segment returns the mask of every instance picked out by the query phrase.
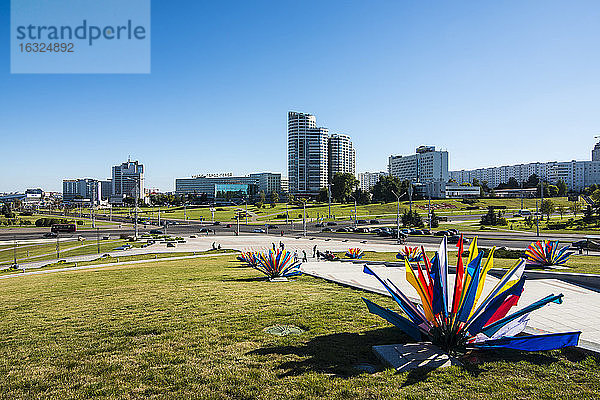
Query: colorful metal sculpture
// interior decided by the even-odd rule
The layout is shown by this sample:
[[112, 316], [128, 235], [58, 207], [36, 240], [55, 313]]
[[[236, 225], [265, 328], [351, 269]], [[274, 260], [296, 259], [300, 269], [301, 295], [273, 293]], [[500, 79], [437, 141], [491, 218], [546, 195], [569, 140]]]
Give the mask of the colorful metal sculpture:
[[423, 262], [423, 256], [420, 251], [421, 250], [417, 247], [413, 247], [405, 246], [397, 253], [396, 258], [402, 260], [406, 260], [410, 262]]
[[241, 252], [241, 254], [237, 256], [237, 259], [242, 262], [251, 267], [255, 267], [258, 261], [257, 260], [257, 255], [258, 253], [254, 251], [248, 251], [246, 252]]
[[528, 265], [537, 266], [542, 266], [563, 265], [573, 253], [568, 251], [569, 247], [566, 246], [559, 249], [558, 245], [559, 241], [551, 241], [545, 240], [531, 243], [525, 253]]
[[353, 259], [362, 259], [363, 255], [364, 255], [363, 251], [359, 248], [349, 248], [345, 255], [347, 257]]
[[256, 253], [257, 264], [253, 267], [267, 276], [272, 279], [275, 278], [286, 277], [284, 278], [301, 275], [300, 266], [302, 264], [295, 260], [291, 252], [284, 250], [278, 249], [275, 251], [271, 250], [264, 252]]
[[405, 258], [406, 279], [416, 290], [423, 306], [414, 304], [408, 298], [391, 280], [382, 278], [366, 265], [363, 272], [374, 275], [389, 292], [402, 310], [401, 314], [380, 306], [363, 298], [370, 312], [380, 316], [400, 329], [416, 341], [428, 340], [449, 353], [460, 353], [470, 348], [480, 349], [505, 348], [529, 351], [548, 350], [577, 345], [581, 332], [574, 332], [516, 337], [526, 326], [531, 312], [540, 308], [549, 303], [562, 303], [562, 294], [548, 296], [509, 315], [510, 309], [517, 304], [523, 290], [525, 278], [524, 274], [525, 260], [521, 259], [510, 269], [503, 276], [485, 298], [480, 299], [488, 271], [493, 267], [494, 247], [490, 252], [484, 264], [483, 260], [484, 254], [477, 249], [477, 237], [471, 243], [467, 260], [463, 263], [463, 241], [461, 236], [458, 247], [457, 269], [454, 290], [450, 289], [448, 283], [448, 263], [447, 242], [444, 238], [435, 256], [429, 261], [422, 247], [423, 267], [417, 262], [416, 272]]

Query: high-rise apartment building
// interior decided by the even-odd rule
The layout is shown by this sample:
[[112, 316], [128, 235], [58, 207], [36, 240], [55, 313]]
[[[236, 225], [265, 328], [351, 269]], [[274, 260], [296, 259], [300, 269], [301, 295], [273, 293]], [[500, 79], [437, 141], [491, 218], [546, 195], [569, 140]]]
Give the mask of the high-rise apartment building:
[[67, 179], [63, 180], [63, 201], [68, 202], [72, 202], [76, 200], [88, 200], [93, 205], [99, 204], [101, 199], [101, 185], [100, 181], [94, 179], [87, 178], [83, 179]]
[[542, 180], [552, 183], [557, 183], [560, 179], [565, 183], [570, 190], [579, 191], [592, 184], [600, 184], [600, 142], [592, 150], [592, 161], [574, 161], [576, 160], [561, 162], [556, 161], [546, 162], [537, 162], [504, 166], [482, 168], [471, 170], [452, 171], [449, 177], [459, 183], [472, 183], [475, 178], [481, 182], [486, 181], [489, 187], [493, 188], [503, 183], [507, 183], [512, 177], [518, 182], [526, 182], [530, 176], [535, 174]]
[[338, 134], [332, 134], [328, 139], [328, 164], [329, 174], [328, 172], [329, 181], [337, 173], [350, 173], [355, 175], [355, 151], [351, 140], [348, 135]]
[[314, 115], [296, 112], [288, 112], [288, 167], [289, 187], [290, 193], [304, 195], [317, 195], [321, 187], [326, 187], [328, 183], [328, 128], [316, 127], [316, 119]]
[[594, 161], [600, 161], [600, 142], [597, 142], [592, 151], [592, 156], [591, 160]]
[[441, 182], [445, 182], [449, 180], [448, 161], [448, 151], [436, 151], [434, 146], [421, 146], [416, 149], [416, 154], [405, 156], [389, 156], [388, 173], [402, 180], [409, 180], [416, 183]]
[[136, 196], [140, 199], [144, 199], [144, 166], [137, 161], [128, 160], [127, 162], [112, 167], [112, 188], [111, 203], [121, 203], [124, 197], [130, 197], [135, 198]]
[[363, 191], [369, 191], [372, 189], [382, 176], [388, 175], [388, 172], [364, 172], [358, 174], [358, 178], [360, 187]]

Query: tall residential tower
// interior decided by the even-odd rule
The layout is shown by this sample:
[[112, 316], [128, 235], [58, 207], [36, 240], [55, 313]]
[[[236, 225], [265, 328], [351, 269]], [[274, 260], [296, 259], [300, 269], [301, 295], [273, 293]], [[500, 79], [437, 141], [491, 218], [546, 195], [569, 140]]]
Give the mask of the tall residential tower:
[[350, 173], [355, 175], [355, 151], [351, 140], [349, 136], [341, 134], [334, 134], [329, 137], [328, 144], [328, 152], [329, 180], [331, 181], [332, 177], [337, 173]]
[[316, 127], [316, 119], [314, 115], [296, 112], [288, 112], [288, 165], [289, 187], [290, 193], [304, 195], [317, 195], [321, 187], [326, 187], [328, 183], [328, 128]]

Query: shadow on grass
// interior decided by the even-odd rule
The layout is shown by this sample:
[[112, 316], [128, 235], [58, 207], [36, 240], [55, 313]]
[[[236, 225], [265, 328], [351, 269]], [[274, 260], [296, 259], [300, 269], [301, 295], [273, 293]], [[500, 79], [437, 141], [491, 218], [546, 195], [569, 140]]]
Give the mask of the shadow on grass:
[[[507, 349], [505, 350], [500, 349], [498, 350], [474, 351], [458, 358], [462, 364], [461, 368], [474, 378], [478, 377], [482, 373], [489, 369], [485, 364], [501, 362], [517, 363], [521, 361], [540, 366], [549, 365], [559, 361], [559, 357], [556, 357], [557, 353], [553, 352], [527, 352]], [[418, 368], [408, 372], [406, 379], [402, 384], [403, 388], [426, 380], [435, 369], [427, 368]], [[578, 358], [573, 353], [571, 356], [567, 356], [567, 358]]]
[[370, 348], [374, 345], [404, 343], [408, 341], [408, 337], [395, 328], [390, 327], [359, 333], [339, 333], [316, 337], [299, 346], [279, 346], [257, 349], [248, 354], [267, 356], [279, 355], [289, 360], [293, 356], [300, 358], [281, 363], [278, 367], [282, 370], [280, 377], [295, 376], [308, 372], [317, 372], [329, 374], [339, 377], [351, 377], [363, 373], [353, 368], [355, 364], [363, 363], [380, 364]]
[[259, 277], [239, 278], [225, 278], [221, 280], [224, 282], [264, 282], [269, 280], [266, 276], [257, 276]]

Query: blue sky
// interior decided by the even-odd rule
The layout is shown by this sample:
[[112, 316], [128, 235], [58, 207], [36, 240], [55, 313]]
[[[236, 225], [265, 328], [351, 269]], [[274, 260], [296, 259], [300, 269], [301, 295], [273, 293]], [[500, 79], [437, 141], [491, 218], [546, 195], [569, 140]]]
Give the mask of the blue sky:
[[0, 136], [2, 145], [0, 191], [15, 191], [33, 187], [60, 191], [62, 178], [88, 177], [105, 178], [110, 176], [110, 166], [126, 160], [128, 155], [146, 164], [147, 186], [173, 191], [175, 178], [200, 173], [230, 171], [239, 174], [262, 171], [287, 172], [286, 118], [288, 109], [316, 114], [318, 124], [352, 136], [357, 153], [357, 171], [385, 170], [389, 154], [409, 154], [420, 144], [435, 145], [450, 151], [450, 170], [535, 161], [589, 159], [595, 135], [600, 135], [600, 2], [596, 1], [439, 1], [197, 1], [152, 1], [152, 73], [147, 75], [10, 75], [8, 0], [0, 0]]

